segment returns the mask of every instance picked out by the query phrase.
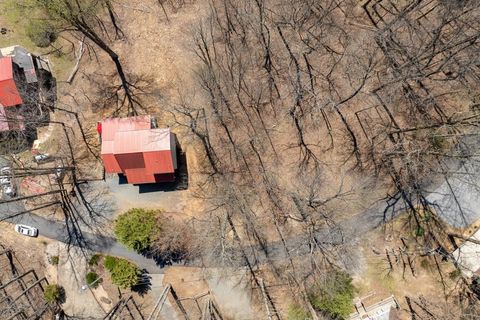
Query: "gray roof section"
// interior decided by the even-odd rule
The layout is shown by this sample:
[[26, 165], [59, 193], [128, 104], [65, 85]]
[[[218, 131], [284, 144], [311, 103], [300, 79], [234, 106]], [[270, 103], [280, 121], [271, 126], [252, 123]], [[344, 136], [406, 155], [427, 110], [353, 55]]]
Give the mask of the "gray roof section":
[[2, 56], [11, 56], [14, 63], [15, 63], [24, 70], [25, 76], [28, 83], [34, 83], [38, 81], [31, 54], [23, 48], [19, 46], [10, 46], [12, 47], [1, 48], [0, 51]]

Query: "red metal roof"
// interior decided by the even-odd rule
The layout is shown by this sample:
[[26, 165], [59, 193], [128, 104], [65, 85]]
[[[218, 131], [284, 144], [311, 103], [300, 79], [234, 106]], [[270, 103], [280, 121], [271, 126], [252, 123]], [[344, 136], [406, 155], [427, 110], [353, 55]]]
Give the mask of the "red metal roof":
[[113, 141], [114, 137], [117, 132], [138, 130], [147, 129], [151, 128], [151, 116], [135, 116], [137, 117], [120, 118], [116, 118], [106, 119], [101, 122], [101, 127], [102, 141]]
[[0, 104], [4, 107], [9, 107], [22, 104], [23, 102], [21, 97], [17, 89], [14, 78], [12, 57], [2, 57], [0, 60]]
[[113, 141], [102, 141], [101, 150], [101, 155], [104, 165], [106, 174], [107, 173], [122, 173], [122, 170], [119, 165], [113, 153]]
[[175, 181], [175, 177], [174, 173], [156, 174], [152, 175], [142, 168], [138, 169], [127, 169], [126, 172], [127, 182], [133, 184], [153, 183], [166, 182], [171, 182]]
[[170, 150], [170, 129], [146, 129], [148, 130], [124, 131], [120, 131], [115, 134], [114, 139], [114, 154], [121, 154], [143, 152], [159, 151], [164, 150]]
[[155, 183], [156, 182], [155, 175], [147, 172], [145, 168], [137, 168], [135, 169], [127, 169], [125, 170], [125, 174], [127, 178], [128, 183], [135, 184], [151, 183]]
[[163, 151], [148, 152], [144, 152], [143, 155], [146, 166], [146, 168], [149, 172], [161, 174], [166, 173], [171, 173], [175, 171], [171, 152], [173, 151], [167, 150], [161, 150]]
[[8, 80], [13, 79], [13, 64], [12, 57], [0, 57], [0, 81]]
[[113, 154], [114, 142], [112, 141], [106, 141], [102, 140], [101, 149], [101, 154]]
[[140, 168], [144, 168], [146, 167], [143, 155], [140, 151], [139, 153], [123, 154], [116, 154], [114, 155], [117, 160], [119, 165], [123, 170], [130, 169]]
[[103, 161], [106, 173], [121, 173], [123, 172], [116, 159], [114, 155], [112, 154], [102, 154], [101, 157]]
[[109, 119], [102, 121], [100, 129], [102, 136], [102, 144], [101, 153], [105, 168], [106, 173], [124, 173], [128, 182], [136, 184], [174, 181], [175, 163], [175, 140], [169, 129], [151, 129], [151, 122], [149, 116], [137, 117]]

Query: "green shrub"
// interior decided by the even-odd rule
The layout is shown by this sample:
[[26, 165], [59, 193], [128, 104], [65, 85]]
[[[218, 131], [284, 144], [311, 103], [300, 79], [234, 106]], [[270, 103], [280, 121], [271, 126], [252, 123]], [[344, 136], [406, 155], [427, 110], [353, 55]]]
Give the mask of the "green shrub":
[[290, 320], [302, 320], [309, 319], [309, 315], [307, 311], [299, 305], [297, 304], [292, 304], [294, 305], [290, 305], [288, 309], [287, 319]]
[[86, 282], [89, 287], [93, 288], [97, 288], [98, 286], [102, 281], [102, 279], [99, 280], [98, 274], [97, 274], [94, 272], [88, 272], [86, 276]]
[[456, 269], [452, 271], [449, 274], [449, 278], [452, 280], [454, 280], [461, 276], [461, 271], [458, 269]]
[[333, 318], [344, 319], [352, 312], [353, 306], [352, 302], [355, 293], [355, 289], [352, 283], [352, 278], [347, 273], [337, 270], [333, 270], [328, 273], [326, 281], [320, 284], [316, 284], [310, 291], [309, 296], [311, 302], [314, 308], [327, 314]]
[[158, 211], [147, 210], [134, 208], [120, 215], [115, 222], [114, 232], [119, 241], [129, 248], [140, 252], [148, 248], [154, 240], [158, 237], [159, 231], [159, 227], [157, 226], [159, 214]]
[[99, 260], [101, 256], [98, 254], [94, 254], [90, 259], [88, 263], [91, 266], [98, 265]]
[[430, 264], [428, 260], [428, 259], [425, 258], [421, 260], [420, 263], [421, 267], [428, 270], [430, 266]]
[[47, 47], [51, 44], [56, 41], [58, 35], [53, 25], [45, 20], [31, 19], [26, 27], [26, 34], [35, 45], [42, 48]]
[[56, 284], [51, 284], [46, 286], [44, 293], [45, 301], [50, 304], [56, 303], [61, 301], [62, 299], [63, 291], [61, 287]]
[[104, 265], [106, 269], [110, 272], [114, 269], [117, 263], [117, 258], [110, 256], [106, 256], [105, 258]]
[[424, 228], [420, 226], [419, 225], [416, 229], [415, 233], [416, 237], [420, 237], [424, 236], [425, 232]]
[[136, 265], [127, 260], [118, 258], [117, 257], [115, 265], [110, 273], [112, 282], [113, 283], [123, 289], [129, 288], [135, 285], [139, 282], [139, 278], [141, 274], [140, 270], [138, 269]]
[[58, 265], [59, 261], [59, 257], [57, 256], [52, 256], [50, 259], [50, 263], [53, 265]]
[[430, 143], [434, 150], [439, 151], [441, 151], [447, 149], [449, 145], [449, 143], [445, 137], [439, 136], [431, 136], [427, 139], [431, 142]]
[[423, 216], [423, 221], [428, 222], [432, 219], [432, 217], [431, 213], [427, 212], [425, 212]]

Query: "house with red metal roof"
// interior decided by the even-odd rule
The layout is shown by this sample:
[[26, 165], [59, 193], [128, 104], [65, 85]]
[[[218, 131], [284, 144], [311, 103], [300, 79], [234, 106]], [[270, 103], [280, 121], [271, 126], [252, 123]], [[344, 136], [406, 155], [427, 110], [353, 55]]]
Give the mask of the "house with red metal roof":
[[135, 116], [137, 117], [117, 118], [106, 119], [98, 123], [97, 129], [101, 137], [101, 155], [106, 173], [116, 173], [125, 176], [129, 184], [140, 184], [164, 182], [173, 182], [175, 179], [175, 171], [177, 167], [176, 144], [175, 135], [171, 132], [169, 128], [156, 128], [154, 118], [147, 116]]
[[22, 83], [21, 74], [18, 66], [13, 63], [13, 58], [8, 56], [6, 57], [0, 57], [0, 132], [23, 130], [24, 128], [23, 119], [16, 111], [16, 107], [22, 104], [23, 100], [17, 87], [17, 83]]
[[52, 87], [51, 81], [53, 78], [51, 74], [48, 62], [30, 53], [20, 46], [12, 46], [5, 48], [0, 48], [0, 132], [19, 131], [25, 130], [24, 115], [28, 115], [31, 123], [35, 123], [34, 127], [47, 122], [49, 115], [48, 110], [43, 110], [42, 106], [49, 103], [53, 105], [53, 101], [47, 101], [46, 95], [42, 93], [51, 91]]
[[16, 82], [21, 81], [19, 74], [19, 68], [13, 61], [12, 57], [6, 56], [8, 57], [0, 57], [0, 104], [4, 107], [10, 107], [22, 104], [23, 102], [21, 96], [17, 87]]

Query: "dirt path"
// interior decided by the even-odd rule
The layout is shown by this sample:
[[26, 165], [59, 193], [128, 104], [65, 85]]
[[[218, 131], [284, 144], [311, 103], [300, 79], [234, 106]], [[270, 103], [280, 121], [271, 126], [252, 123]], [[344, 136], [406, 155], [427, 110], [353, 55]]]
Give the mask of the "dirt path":
[[[55, 243], [48, 246], [47, 251], [52, 255], [58, 255], [59, 261], [57, 268], [57, 283], [65, 289], [66, 295], [66, 300], [62, 307], [66, 314], [73, 316], [98, 318], [100, 316], [106, 314], [106, 309], [93, 294], [90, 290], [82, 290], [82, 286], [85, 285], [85, 276], [88, 271], [88, 266], [87, 261], [82, 251], [77, 248], [67, 249], [65, 244]], [[101, 294], [101, 289], [98, 293]]]

